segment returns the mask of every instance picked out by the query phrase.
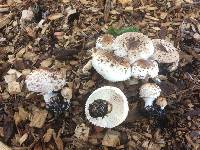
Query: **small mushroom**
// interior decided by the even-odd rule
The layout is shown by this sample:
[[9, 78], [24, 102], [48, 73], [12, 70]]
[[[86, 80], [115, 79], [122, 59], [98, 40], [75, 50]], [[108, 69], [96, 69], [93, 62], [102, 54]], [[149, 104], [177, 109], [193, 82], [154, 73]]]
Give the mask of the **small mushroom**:
[[131, 64], [138, 60], [143, 59], [147, 59], [151, 56], [152, 56], [154, 52], [154, 48], [153, 43], [150, 38], [149, 38], [141, 33], [135, 32], [128, 32], [118, 36], [117, 36], [113, 43], [113, 48], [115, 55], [119, 56], [120, 57], [126, 57], [130, 60], [129, 61]]
[[107, 80], [114, 82], [120, 81], [124, 81], [130, 78], [131, 76], [131, 67], [127, 59], [126, 59], [122, 57], [115, 56], [112, 52], [104, 51], [100, 50], [102, 49], [97, 49], [96, 52], [93, 53], [92, 58], [92, 65], [97, 72], [101, 75]]
[[27, 87], [29, 91], [38, 92], [43, 94], [47, 93], [51, 93], [51, 92], [60, 90], [66, 83], [65, 79], [65, 75], [61, 72], [57, 71], [53, 71], [45, 69], [37, 69], [33, 71], [28, 75], [27, 76], [25, 82]]
[[68, 101], [64, 101], [64, 98], [58, 92], [56, 93], [55, 91], [58, 91], [62, 89], [66, 83], [65, 79], [65, 75], [61, 72], [57, 71], [53, 71], [45, 69], [37, 69], [33, 71], [28, 75], [27, 76], [25, 82], [28, 90], [30, 91], [37, 92], [43, 95], [46, 106], [47, 107], [49, 111], [53, 111], [55, 116], [58, 116], [63, 112], [68, 109], [69, 105], [69, 103]]
[[85, 107], [85, 113], [88, 120], [93, 124], [100, 127], [108, 128], [112, 128], [119, 125], [120, 124], [126, 119], [129, 110], [128, 103], [127, 99], [123, 92], [119, 89], [115, 87], [109, 86], [104, 86], [94, 91], [89, 97], [86, 102]]
[[141, 60], [143, 59], [139, 60], [133, 63], [132, 66], [132, 76], [137, 79], [145, 79], [154, 78], [158, 76], [158, 74], [159, 70], [157, 62], [152, 60]]
[[158, 97], [156, 101], [156, 103], [159, 107], [160, 105], [160, 107], [162, 110], [166, 107], [164, 106], [167, 106], [167, 102], [166, 98], [162, 97]]
[[153, 55], [152, 54], [152, 59], [157, 61], [158, 63], [165, 64], [172, 64], [168, 69], [169, 71], [173, 71], [177, 69], [179, 60], [179, 53], [175, 47], [174, 48], [173, 44], [165, 40], [161, 39], [152, 39], [155, 51]]
[[112, 46], [114, 38], [113, 36], [109, 34], [104, 34], [106, 35], [103, 35], [99, 37], [98, 38], [96, 41], [96, 48], [98, 49], [102, 49], [108, 51], [112, 51]]
[[143, 99], [145, 102], [145, 108], [149, 106], [150, 108], [153, 104], [153, 101], [158, 97], [160, 96], [161, 90], [159, 86], [154, 83], [147, 83], [143, 84], [140, 88], [139, 94], [142, 99], [143, 97]]

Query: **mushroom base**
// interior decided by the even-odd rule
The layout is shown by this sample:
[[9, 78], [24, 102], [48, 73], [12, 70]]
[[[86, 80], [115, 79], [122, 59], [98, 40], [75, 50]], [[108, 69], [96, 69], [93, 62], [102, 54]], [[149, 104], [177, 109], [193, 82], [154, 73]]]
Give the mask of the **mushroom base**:
[[96, 100], [91, 104], [89, 106], [89, 112], [90, 114], [93, 118], [102, 117], [102, 118], [112, 111], [112, 105], [108, 102], [104, 100], [100, 99], [97, 100]]

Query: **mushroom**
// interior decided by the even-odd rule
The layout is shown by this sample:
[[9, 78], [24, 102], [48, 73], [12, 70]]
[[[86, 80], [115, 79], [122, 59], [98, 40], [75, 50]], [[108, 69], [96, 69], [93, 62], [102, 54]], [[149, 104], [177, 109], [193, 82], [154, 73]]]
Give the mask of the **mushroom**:
[[141, 33], [135, 32], [128, 32], [118, 36], [117, 36], [113, 43], [113, 46], [114, 54], [120, 57], [126, 57], [130, 60], [129, 61], [131, 64], [138, 60], [143, 59], [147, 59], [151, 56], [153, 55], [154, 51], [154, 47], [152, 42], [151, 39]]
[[104, 34], [106, 35], [103, 35], [99, 37], [98, 38], [96, 41], [96, 48], [98, 49], [102, 49], [108, 51], [112, 51], [112, 46], [114, 38], [113, 36], [109, 34]]
[[158, 97], [160, 96], [161, 90], [159, 86], [154, 83], [147, 83], [143, 84], [140, 88], [139, 94], [142, 99], [143, 97], [143, 99], [145, 103], [145, 108], [149, 106], [149, 107], [153, 105], [153, 101]]
[[156, 60], [158, 63], [167, 64], [172, 64], [168, 69], [169, 71], [173, 71], [177, 69], [179, 60], [179, 53], [175, 47], [174, 48], [173, 44], [165, 40], [161, 39], [152, 39], [155, 51], [153, 55], [152, 54], [152, 59]]
[[156, 103], [159, 107], [160, 106], [161, 109], [163, 110], [167, 104], [167, 102], [166, 98], [162, 97], [158, 97], [156, 101]]
[[45, 69], [37, 69], [33, 71], [28, 75], [27, 76], [25, 82], [28, 89], [30, 91], [42, 93], [42, 94], [51, 93], [51, 92], [60, 90], [66, 83], [65, 79], [65, 75], [61, 72], [57, 71], [53, 71]]
[[30, 91], [37, 92], [43, 95], [46, 105], [49, 110], [54, 112], [54, 114], [58, 114], [58, 115], [69, 107], [69, 103], [68, 101], [64, 101], [64, 99], [59, 93], [55, 93], [55, 91], [58, 91], [62, 89], [66, 83], [65, 79], [65, 75], [61, 72], [57, 71], [53, 71], [45, 69], [37, 69], [33, 71], [28, 75], [27, 76], [25, 82], [28, 90]]
[[102, 49], [96, 49], [96, 52], [93, 53], [92, 58], [92, 65], [97, 72], [101, 75], [107, 80], [114, 82], [120, 81], [124, 81], [130, 78], [131, 76], [131, 67], [127, 59], [124, 59], [126, 58], [115, 56], [112, 52], [104, 51], [100, 50]]
[[157, 62], [152, 60], [145, 60], [141, 59], [137, 61], [132, 64], [132, 77], [136, 78], [137, 79], [145, 79], [154, 78], [158, 76], [159, 69], [158, 66]]
[[119, 125], [120, 124], [126, 119], [129, 110], [128, 103], [127, 99], [123, 92], [118, 88], [110, 86], [106, 86], [99, 88], [92, 93], [88, 98], [85, 105], [85, 110], [86, 118], [93, 124], [100, 127], [108, 128], [112, 128]]

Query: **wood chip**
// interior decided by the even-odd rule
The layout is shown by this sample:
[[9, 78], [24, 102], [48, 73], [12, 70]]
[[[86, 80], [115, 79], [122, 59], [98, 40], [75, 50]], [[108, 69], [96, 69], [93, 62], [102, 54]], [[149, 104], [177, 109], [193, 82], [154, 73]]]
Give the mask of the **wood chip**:
[[52, 21], [52, 20], [56, 20], [64, 16], [62, 13], [57, 13], [53, 14], [52, 13], [49, 17], [48, 15], [48, 19]]
[[26, 132], [19, 140], [20, 145], [21, 145], [25, 142], [28, 137], [28, 134]]
[[21, 86], [19, 82], [13, 81], [11, 82], [9, 82], [8, 85], [8, 92], [11, 94], [16, 94], [21, 92]]
[[43, 138], [45, 143], [49, 142], [51, 139], [53, 135], [54, 129], [50, 129], [52, 128], [48, 129], [46, 133], [44, 134]]
[[6, 145], [2, 142], [0, 140], [0, 146], [1, 150], [13, 150], [11, 148]]
[[110, 130], [112, 131], [107, 131], [107, 132], [104, 137], [102, 141], [102, 145], [110, 147], [115, 147], [119, 145], [120, 143], [120, 138], [119, 140], [120, 133], [116, 131], [114, 131]]
[[29, 115], [30, 114], [26, 111], [25, 111], [23, 107], [19, 106], [18, 108], [19, 112], [15, 112], [14, 116], [15, 124], [17, 125], [22, 121], [24, 121], [28, 119]]
[[78, 125], [75, 130], [75, 137], [79, 139], [84, 141], [88, 141], [88, 139], [90, 128], [88, 127], [83, 123], [79, 125]]
[[11, 22], [13, 14], [11, 12], [10, 14], [2, 17], [0, 15], [0, 29], [7, 25]]
[[30, 127], [33, 127], [42, 128], [43, 124], [44, 125], [48, 112], [45, 110], [37, 110], [35, 111], [34, 112], [32, 119], [31, 117]]

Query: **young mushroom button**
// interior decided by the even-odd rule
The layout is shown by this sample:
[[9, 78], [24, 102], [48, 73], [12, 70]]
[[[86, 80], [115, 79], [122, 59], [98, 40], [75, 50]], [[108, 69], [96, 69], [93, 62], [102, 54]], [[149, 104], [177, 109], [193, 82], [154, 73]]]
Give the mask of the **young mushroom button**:
[[101, 75], [107, 80], [114, 82], [120, 81], [124, 81], [130, 78], [131, 76], [131, 67], [128, 61], [124, 58], [115, 56], [113, 53], [105, 51], [100, 50], [102, 49], [97, 49], [96, 52], [93, 53], [92, 58], [92, 65], [97, 72]]
[[119, 125], [120, 124], [125, 120], [128, 114], [129, 108], [127, 99], [123, 92], [119, 89], [115, 87], [109, 86], [104, 86], [94, 91], [89, 97], [86, 102], [85, 106], [85, 110], [86, 118], [93, 124], [100, 127], [108, 128], [112, 128]]
[[161, 90], [159, 86], [153, 83], [147, 83], [143, 84], [140, 88], [140, 91], [139, 92], [141, 99], [142, 97], [145, 103], [145, 109], [147, 106], [151, 106], [153, 105], [153, 101], [158, 97], [160, 96]]
[[140, 59], [147, 59], [151, 56], [153, 55], [154, 51], [154, 47], [152, 42], [151, 39], [141, 33], [135, 32], [128, 32], [118, 36], [117, 36], [113, 43], [113, 47], [112, 45], [115, 55], [116, 55], [120, 57], [128, 57], [129, 61], [131, 64]]
[[158, 63], [169, 64], [173, 64], [168, 68], [169, 70], [170, 71], [175, 71], [173, 70], [177, 69], [179, 60], [179, 53], [175, 47], [174, 48], [173, 44], [165, 40], [161, 39], [152, 39], [155, 50], [154, 55], [153, 53], [152, 59], [156, 60]]

